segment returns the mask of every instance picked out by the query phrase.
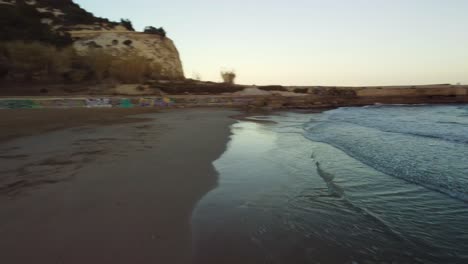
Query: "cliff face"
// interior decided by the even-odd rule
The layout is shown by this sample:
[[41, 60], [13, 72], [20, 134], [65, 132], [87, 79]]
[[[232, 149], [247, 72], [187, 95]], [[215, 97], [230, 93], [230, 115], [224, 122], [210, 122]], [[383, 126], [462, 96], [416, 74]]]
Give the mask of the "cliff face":
[[156, 64], [160, 67], [162, 76], [173, 79], [183, 79], [184, 75], [181, 62], [178, 51], [171, 39], [157, 35], [134, 32], [126, 30], [102, 31], [83, 30], [81, 31], [72, 31], [70, 32], [74, 40], [74, 48], [81, 54], [85, 54], [91, 49], [104, 49], [112, 54], [116, 56], [126, 53], [131, 52], [144, 57], [148, 59], [151, 63]]
[[[79, 54], [84, 55], [92, 49], [101, 49], [115, 56], [129, 52], [147, 58], [149, 62], [158, 66], [161, 70], [161, 76], [173, 79], [183, 79], [184, 75], [178, 51], [172, 40], [162, 35], [135, 32], [130, 23], [114, 22], [104, 18], [100, 18], [85, 10], [71, 0], [0, 0], [0, 17], [0, 22], [5, 20], [5, 28], [0, 27], [0, 36], [5, 40], [33, 40], [50, 43], [59, 46], [64, 46], [72, 44]], [[15, 25], [21, 25], [19, 29], [16, 29]]]

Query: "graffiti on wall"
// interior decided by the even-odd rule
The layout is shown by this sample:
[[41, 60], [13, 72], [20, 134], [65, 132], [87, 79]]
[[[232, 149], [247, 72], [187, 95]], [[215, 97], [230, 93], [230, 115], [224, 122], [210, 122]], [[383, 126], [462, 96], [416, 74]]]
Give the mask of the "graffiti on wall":
[[155, 99], [155, 106], [158, 107], [169, 107], [174, 105], [172, 104], [176, 103], [170, 98], [165, 97], [161, 99]]
[[86, 107], [86, 103], [84, 99], [40, 99], [36, 101], [41, 107], [42, 108], [79, 108]]
[[60, 108], [82, 108], [87, 106], [86, 101], [81, 99], [79, 100], [60, 100], [60, 101], [56, 103], [56, 106]]
[[153, 107], [154, 105], [154, 99], [148, 98], [139, 98], [138, 106], [139, 105], [141, 107]]
[[45, 108], [108, 108], [112, 107], [119, 108], [147, 107], [162, 108], [172, 107], [176, 105], [195, 106], [220, 106], [247, 105], [255, 102], [259, 99], [252, 98], [220, 97], [189, 97], [172, 99], [168, 97], [135, 97], [129, 98], [112, 97], [108, 98], [54, 98], [22, 99], [0, 99], [0, 109], [22, 109]]
[[0, 100], [0, 109], [30, 109], [41, 108], [41, 105], [40, 105], [35, 101], [27, 99], [26, 100], [22, 99], [16, 99], [14, 100]]
[[121, 98], [123, 99], [119, 99], [119, 105], [117, 105], [121, 108], [133, 108], [134, 106], [134, 105], [131, 100], [126, 98]]
[[86, 101], [86, 107], [91, 108], [107, 108], [112, 107], [111, 102], [112, 101], [108, 98], [87, 98]]
[[149, 107], [164, 108], [173, 106], [176, 103], [173, 99], [166, 97], [160, 98], [85, 98], [60, 98], [46, 99], [42, 98], [38, 99], [0, 99], [0, 109], [24, 109], [47, 108], [108, 108], [113, 107], [122, 108], [145, 107]]
[[175, 102], [171, 99], [166, 97], [162, 98], [140, 98], [138, 104], [141, 107], [169, 107], [173, 105], [174, 103]]

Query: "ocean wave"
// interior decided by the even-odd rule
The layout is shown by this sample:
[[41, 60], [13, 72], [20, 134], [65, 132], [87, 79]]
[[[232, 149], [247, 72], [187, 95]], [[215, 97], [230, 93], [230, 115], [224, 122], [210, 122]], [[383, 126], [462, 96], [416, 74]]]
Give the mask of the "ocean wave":
[[442, 140], [468, 144], [468, 116], [461, 116], [460, 107], [450, 106], [390, 106], [386, 105], [378, 108], [342, 108], [330, 111], [325, 114], [321, 121], [326, 120], [332, 122], [345, 122], [357, 125], [381, 130], [381, 131], [433, 138], [438, 138]]
[[323, 179], [327, 186], [330, 194], [337, 197], [343, 197], [344, 193], [344, 190], [338, 185], [333, 181], [334, 177], [334, 175], [326, 172], [322, 169], [319, 162], [316, 162], [317, 171], [320, 177]]
[[423, 179], [420, 174], [414, 177], [410, 177], [411, 173], [396, 173], [391, 170], [386, 169], [385, 166], [371, 162], [359, 156], [352, 153], [345, 148], [332, 142], [313, 139], [313, 141], [321, 142], [329, 144], [338, 149], [339, 149], [351, 157], [356, 159], [374, 169], [388, 175], [396, 177], [411, 183], [417, 184], [431, 190], [439, 192], [447, 195], [453, 198], [466, 202], [468, 202], [468, 194], [464, 187], [458, 186], [453, 187], [455, 188], [448, 188], [449, 184], [442, 182], [437, 179]]
[[407, 243], [412, 243], [408, 240], [397, 231], [393, 229], [391, 224], [386, 221], [376, 213], [375, 213], [370, 209], [359, 205], [352, 201], [354, 200], [349, 198], [345, 195], [345, 190], [340, 186], [334, 182], [335, 175], [325, 170], [317, 160], [316, 165], [318, 175], [323, 179], [327, 186], [331, 195], [335, 197], [340, 198], [344, 205], [351, 211], [356, 212], [366, 217], [373, 222], [377, 224], [388, 234], [401, 241], [405, 241]]
[[[454, 198], [468, 202], [468, 145], [457, 143], [452, 134], [447, 135], [434, 133], [416, 133], [405, 127], [405, 122], [390, 122], [393, 128], [389, 129], [388, 125], [381, 125], [377, 123], [387, 121], [389, 116], [394, 120], [398, 119], [397, 113], [386, 113], [379, 122], [375, 116], [370, 118], [375, 125], [372, 127], [369, 120], [358, 122], [349, 122], [349, 119], [355, 120], [357, 110], [361, 119], [366, 119], [360, 109], [345, 108], [338, 111], [334, 110], [323, 116], [321, 120], [317, 120], [304, 125], [305, 135], [308, 139], [329, 144], [343, 151], [350, 156], [375, 169], [384, 173], [425, 187], [448, 195]], [[446, 114], [454, 109], [438, 109]], [[402, 119], [418, 121], [407, 115]], [[433, 121], [433, 126], [437, 128], [437, 119]], [[412, 128], [418, 124], [411, 124]], [[423, 121], [428, 123], [427, 119]]]
[[417, 107], [418, 106], [425, 106], [429, 104], [390, 104], [374, 103], [376, 104], [372, 105], [363, 106], [363, 108], [371, 108], [388, 107], [393, 107], [406, 106], [410, 107], [413, 106]]

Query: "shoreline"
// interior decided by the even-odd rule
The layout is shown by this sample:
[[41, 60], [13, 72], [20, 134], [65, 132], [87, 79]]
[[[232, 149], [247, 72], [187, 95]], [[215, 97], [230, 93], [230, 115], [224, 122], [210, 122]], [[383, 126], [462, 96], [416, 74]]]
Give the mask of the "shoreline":
[[[217, 173], [212, 163], [225, 151], [230, 134], [230, 125], [236, 121], [230, 118], [236, 112], [222, 109], [192, 109], [164, 111], [137, 116], [140, 121], [131, 119], [131, 123], [63, 129], [8, 141], [0, 143], [3, 150], [8, 150], [8, 155], [19, 157], [10, 159], [1, 158], [2, 167], [11, 172], [11, 177], [21, 177], [29, 182], [11, 196], [1, 192], [0, 232], [2, 236], [0, 243], [2, 250], [2, 260], [9, 263], [146, 263], [190, 263], [192, 251], [190, 218], [193, 208], [200, 199], [217, 185]], [[2, 180], [9, 177], [4, 172]], [[91, 124], [100, 123], [99, 119]]]
[[[463, 202], [424, 186], [426, 180], [443, 184], [444, 180], [424, 174], [426, 166], [414, 163], [414, 155], [423, 156], [438, 173], [448, 171], [445, 166], [454, 165], [447, 175], [447, 181], [460, 179], [460, 183], [466, 182], [462, 170], [456, 168], [465, 168], [466, 150], [463, 143], [441, 142], [440, 137], [417, 136], [407, 130], [411, 127], [424, 131], [427, 118], [434, 120], [433, 130], [442, 129], [447, 125], [438, 123], [442, 116], [451, 121], [450, 116], [466, 117], [467, 107], [449, 106], [402, 106], [379, 109], [370, 108], [337, 110], [331, 118], [286, 112], [258, 118], [274, 120], [275, 124], [259, 124], [248, 122], [241, 122], [234, 125], [229, 149], [214, 163], [220, 174], [219, 186], [200, 201], [194, 213], [194, 236], [197, 247], [196, 263], [343, 263], [362, 262], [381, 263], [385, 262], [420, 263], [462, 262], [467, 257], [454, 234], [465, 234], [467, 208]], [[410, 172], [401, 171], [383, 170], [380, 164], [397, 164]], [[427, 222], [436, 223], [441, 228], [427, 232]], [[438, 208], [448, 208], [435, 217], [429, 213]], [[406, 142], [401, 147], [389, 142]], [[388, 132], [401, 128], [396, 134]], [[391, 159], [399, 156], [406, 157], [398, 160]], [[454, 130], [460, 123], [451, 124]], [[432, 251], [427, 249], [427, 243], [431, 244]], [[421, 149], [412, 153], [407, 149]], [[435, 160], [427, 157], [440, 157]], [[303, 125], [313, 123], [317, 126]]]
[[[226, 199], [236, 200], [250, 189], [255, 195], [263, 195], [258, 190], [272, 183], [271, 175], [277, 174], [280, 186], [294, 187], [284, 175], [303, 176], [292, 171], [282, 171], [287, 163], [296, 164], [298, 150], [308, 161], [310, 156], [307, 139], [295, 133], [280, 133], [281, 137], [262, 137], [266, 131], [255, 126], [271, 127], [280, 125], [282, 121], [264, 120], [262, 116], [273, 115], [278, 111], [256, 110], [245, 112], [218, 108], [160, 109], [124, 109], [12, 110], [0, 111], [0, 116], [6, 112], [5, 119], [20, 123], [25, 132], [30, 130], [31, 134], [0, 142], [0, 160], [2, 171], [0, 175], [0, 235], [0, 247], [5, 251], [1, 259], [10, 263], [149, 263], [216, 263], [221, 262], [236, 263], [248, 260], [263, 260], [262, 250], [246, 243], [253, 232], [269, 243], [270, 236], [255, 233], [262, 225], [245, 234], [244, 223], [235, 223], [243, 217], [228, 215], [226, 222], [218, 216], [226, 210], [246, 210], [251, 207], [233, 206], [216, 208], [215, 204]], [[244, 148], [255, 135], [264, 140], [290, 148], [274, 148], [282, 162], [270, 163], [272, 158], [262, 152], [244, 152]], [[344, 262], [354, 252], [345, 250], [340, 255], [334, 255], [335, 248], [318, 243], [319, 250], [316, 257], [323, 261]], [[287, 244], [277, 252], [296, 252], [284, 262], [303, 257], [295, 248], [322, 241], [319, 236], [301, 244]], [[322, 177], [309, 177], [316, 172], [313, 166], [305, 166], [306, 181], [311, 181], [308, 186], [323, 184]], [[228, 195], [223, 193], [231, 180], [244, 184], [252, 180], [250, 187], [240, 185]], [[50, 117], [56, 124], [69, 119], [65, 125], [48, 131], [43, 124]], [[205, 235], [205, 228], [214, 228], [216, 236], [193, 241], [200, 232]], [[259, 216], [258, 220], [249, 222], [250, 228], [271, 218], [256, 214], [262, 210], [255, 210], [251, 216]], [[248, 176], [251, 171], [265, 175], [265, 182], [251, 189], [259, 178]], [[271, 229], [290, 237], [291, 230], [282, 230], [284, 222]], [[202, 218], [193, 218], [199, 209], [209, 225], [197, 226]], [[269, 200], [255, 199], [250, 202], [241, 202], [240, 205], [266, 201], [265, 208], [272, 208]], [[322, 110], [296, 110], [295, 114], [317, 113]], [[260, 123], [253, 124], [233, 125], [237, 120]], [[270, 153], [269, 144], [260, 144], [266, 153]], [[284, 201], [281, 190], [278, 202], [272, 204], [279, 205]], [[20, 180], [8, 189], [10, 179]], [[379, 257], [391, 259], [393, 252]], [[262, 172], [254, 170], [263, 164]], [[381, 247], [386, 248], [387, 244], [382, 242]], [[299, 128], [290, 127], [292, 132]], [[277, 213], [284, 212], [281, 207]], [[336, 227], [347, 225], [342, 223]]]

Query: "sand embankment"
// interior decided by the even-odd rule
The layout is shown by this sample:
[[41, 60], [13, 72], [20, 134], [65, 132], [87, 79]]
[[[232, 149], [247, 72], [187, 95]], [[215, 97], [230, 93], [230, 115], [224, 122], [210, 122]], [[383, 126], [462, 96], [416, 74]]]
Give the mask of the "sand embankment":
[[[0, 144], [2, 156], [0, 180], [3, 190], [0, 194], [0, 234], [1, 261], [8, 263], [190, 263], [191, 251], [191, 239], [190, 218], [192, 210], [197, 201], [217, 184], [217, 175], [212, 163], [224, 151], [230, 132], [229, 126], [235, 121], [228, 117], [236, 112], [225, 110], [201, 109], [179, 110], [142, 115], [142, 122], [130, 124], [116, 124], [108, 126], [96, 126], [96, 116], [104, 117], [105, 123], [109, 124], [120, 119], [120, 115], [111, 116], [101, 111], [87, 119], [90, 114], [80, 112], [97, 110], [76, 109], [77, 113], [71, 115], [64, 111], [45, 115], [59, 123], [64, 119], [73, 116], [83, 124], [89, 125], [9, 140]], [[37, 122], [29, 113], [23, 116], [21, 123]], [[1, 113], [3, 121], [14, 113], [4, 109]], [[31, 126], [41, 132], [41, 124]]]

